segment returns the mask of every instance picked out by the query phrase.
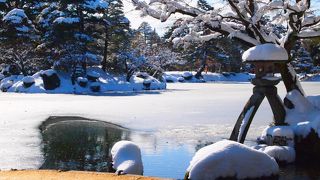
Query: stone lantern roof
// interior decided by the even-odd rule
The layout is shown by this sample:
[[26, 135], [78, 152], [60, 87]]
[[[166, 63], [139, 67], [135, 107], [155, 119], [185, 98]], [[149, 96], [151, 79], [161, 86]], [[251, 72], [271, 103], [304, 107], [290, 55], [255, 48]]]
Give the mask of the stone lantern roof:
[[263, 44], [252, 47], [243, 53], [242, 58], [243, 62], [284, 62], [288, 60], [288, 54], [286, 50], [282, 47], [278, 45], [270, 43], [266, 43], [268, 44]]

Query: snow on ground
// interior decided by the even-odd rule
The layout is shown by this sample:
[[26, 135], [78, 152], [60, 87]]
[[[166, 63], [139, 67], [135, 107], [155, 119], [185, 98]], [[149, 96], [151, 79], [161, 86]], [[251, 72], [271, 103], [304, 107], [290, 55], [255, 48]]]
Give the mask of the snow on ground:
[[271, 157], [260, 151], [255, 150], [244, 145], [236, 142], [227, 140], [223, 140], [202, 148], [198, 151], [197, 151], [190, 164], [187, 170], [189, 173], [189, 179], [194, 180], [213, 179], [222, 178], [220, 177], [226, 178], [226, 177], [239, 179], [252, 178], [269, 177], [273, 175], [277, 175], [279, 172], [279, 167], [275, 160]]
[[[49, 93], [82, 94], [89, 94], [100, 95], [106, 92], [111, 91], [140, 91], [145, 89], [149, 89], [158, 90], [166, 88], [166, 84], [160, 82], [156, 79], [151, 76], [146, 77], [146, 79], [137, 76], [138, 74], [133, 75], [129, 82], [126, 81], [124, 76], [114, 76], [110, 74], [104, 72], [99, 68], [89, 68], [86, 74], [98, 76], [98, 82], [90, 82], [86, 87], [82, 87], [78, 84], [72, 85], [70, 77], [70, 74], [61, 72], [57, 73], [61, 82], [59, 87], [53, 90], [45, 90], [41, 76], [41, 73], [44, 73], [50, 76], [57, 71], [52, 70], [48, 70], [39, 72], [28, 78], [29, 80], [33, 78], [35, 82], [31, 87], [25, 88], [23, 85], [23, 81], [26, 80], [24, 76], [20, 75], [12, 76], [2, 79], [0, 85], [1, 89], [5, 88], [9, 92], [37, 93]], [[100, 93], [93, 93], [89, 86], [93, 85], [100, 85], [101, 88]], [[143, 83], [147, 80], [151, 83], [150, 88], [146, 88]]]
[[[40, 146], [41, 140], [40, 133], [38, 126], [49, 116], [80, 116], [115, 123], [134, 130], [152, 132], [154, 137], [139, 136], [131, 137], [132, 141], [138, 144], [142, 150], [146, 149], [157, 152], [162, 150], [158, 146], [159, 143], [171, 144], [175, 147], [182, 145], [188, 145], [192, 149], [200, 143], [207, 142], [215, 142], [224, 138], [228, 138], [232, 130], [233, 126], [243, 107], [251, 95], [253, 86], [249, 83], [226, 84], [216, 83], [203, 83], [199, 84], [189, 83], [176, 83], [172, 84], [168, 84], [168, 91], [120, 92], [112, 92], [105, 94], [108, 96], [93, 96], [66, 94], [35, 94], [13, 93], [0, 93], [0, 107], [2, 111], [0, 119], [0, 148], [0, 158], [1, 156], [0, 167], [1, 170], [14, 168], [19, 169], [38, 168], [42, 163], [43, 159]], [[248, 142], [253, 142], [263, 129], [267, 125], [272, 121], [272, 113], [268, 104], [264, 101], [258, 111], [249, 130], [247, 138]], [[308, 94], [317, 94], [320, 86], [320, 83], [311, 82], [302, 84]], [[281, 97], [285, 97], [285, 89], [281, 83], [279, 90]]]
[[204, 82], [202, 81], [209, 82], [223, 82], [227, 81], [232, 82], [250, 82], [250, 81], [254, 76], [254, 74], [246, 73], [213, 73], [209, 72], [205, 73], [206, 72], [202, 73], [203, 79], [204, 80], [199, 80], [194, 77], [190, 80], [186, 80], [182, 77], [186, 76], [186, 72], [189, 76], [190, 74], [194, 75], [197, 73], [195, 72], [191, 72], [173, 71], [167, 71], [169, 72], [165, 72], [164, 77], [167, 81], [168, 82]]

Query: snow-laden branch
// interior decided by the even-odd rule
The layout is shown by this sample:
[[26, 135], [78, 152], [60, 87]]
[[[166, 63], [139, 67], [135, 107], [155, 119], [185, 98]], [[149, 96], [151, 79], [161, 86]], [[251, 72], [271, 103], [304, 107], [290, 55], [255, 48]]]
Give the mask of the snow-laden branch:
[[[300, 0], [296, 1], [286, 0], [227, 0], [227, 5], [222, 9], [214, 9], [209, 11], [205, 11], [189, 5], [184, 0], [150, 0], [150, 3], [139, 0], [132, 0], [133, 4], [145, 14], [149, 15], [162, 21], [166, 21], [172, 14], [179, 13], [185, 15], [189, 15], [189, 17], [185, 17], [179, 20], [179, 25], [176, 25], [171, 38], [177, 44], [189, 43], [196, 40], [201, 42], [205, 40], [209, 40], [212, 38], [200, 38], [200, 36], [207, 37], [216, 37], [222, 35], [238, 39], [249, 45], [255, 45], [265, 43], [275, 43], [290, 48], [292, 45], [291, 41], [295, 41], [300, 38], [306, 38], [318, 36], [318, 32], [320, 20], [320, 16], [315, 15], [310, 9], [310, 0]], [[279, 28], [283, 30], [278, 31]], [[307, 31], [308, 29], [313, 31]]]

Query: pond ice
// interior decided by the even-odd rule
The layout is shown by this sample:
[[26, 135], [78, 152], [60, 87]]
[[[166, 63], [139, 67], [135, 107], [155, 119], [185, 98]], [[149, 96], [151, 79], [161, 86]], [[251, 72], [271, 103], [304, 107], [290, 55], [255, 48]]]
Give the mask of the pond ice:
[[[161, 143], [171, 144], [173, 148], [183, 144], [189, 147], [192, 153], [195, 147], [200, 143], [215, 142], [224, 138], [228, 138], [232, 130], [233, 126], [243, 107], [252, 93], [252, 85], [248, 83], [228, 84], [224, 84], [202, 83], [203, 84], [168, 84], [168, 91], [148, 91], [144, 93], [115, 92], [105, 96], [84, 96], [57, 94], [34, 94], [0, 93], [0, 107], [2, 110], [0, 121], [0, 155], [1, 159], [0, 164], [0, 170], [15, 168], [16, 169], [35, 169], [41, 166], [43, 159], [40, 146], [41, 140], [40, 133], [38, 127], [48, 116], [79, 116], [111, 122], [136, 130], [146, 131], [155, 133], [155, 137], [149, 138], [142, 136], [132, 137], [132, 141], [138, 144], [144, 153], [162, 151], [161, 147], [157, 146]], [[264, 101], [258, 111], [248, 132], [247, 140], [254, 141], [261, 132], [272, 120], [272, 113], [268, 104]], [[308, 95], [318, 93], [320, 83], [302, 83]], [[279, 90], [281, 97], [284, 97], [285, 91], [284, 87], [281, 83]]]

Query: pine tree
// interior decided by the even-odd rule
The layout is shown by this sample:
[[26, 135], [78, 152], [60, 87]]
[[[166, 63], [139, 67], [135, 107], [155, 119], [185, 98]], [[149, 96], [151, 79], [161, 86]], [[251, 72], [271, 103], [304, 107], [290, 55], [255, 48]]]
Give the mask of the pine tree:
[[198, 0], [197, 5], [200, 9], [207, 11], [213, 10], [214, 8], [208, 4], [209, 3], [205, 0]]
[[103, 70], [107, 70], [121, 71], [121, 68], [118, 66], [121, 66], [117, 60], [117, 55], [123, 51], [128, 51], [130, 43], [130, 24], [129, 20], [125, 16], [123, 10], [123, 4], [121, 0], [108, 0], [109, 7], [105, 13], [104, 18], [107, 23], [105, 24], [104, 43], [103, 48], [104, 46], [104, 52], [103, 61], [101, 62]]
[[28, 17], [23, 9], [14, 8], [3, 16], [1, 24], [0, 36], [1, 42], [1, 47], [6, 49], [1, 58], [3, 61], [5, 63], [18, 66], [21, 72], [25, 75], [27, 75], [26, 61], [31, 60], [30, 56], [33, 49], [34, 42], [37, 38], [36, 31], [35, 27], [32, 22]]

